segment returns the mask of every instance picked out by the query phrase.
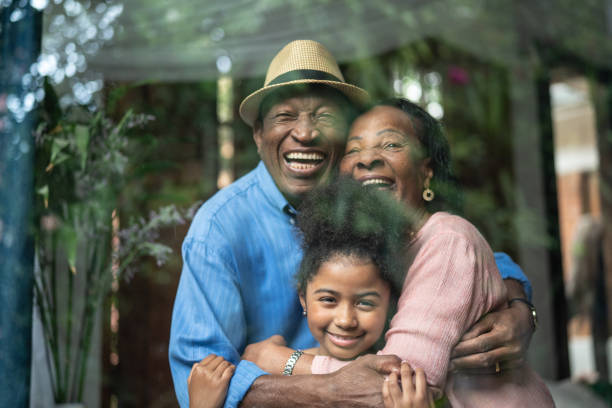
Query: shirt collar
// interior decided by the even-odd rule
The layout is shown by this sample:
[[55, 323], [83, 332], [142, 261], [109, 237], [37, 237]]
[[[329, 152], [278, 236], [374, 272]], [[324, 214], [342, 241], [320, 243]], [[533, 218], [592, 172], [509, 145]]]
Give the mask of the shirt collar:
[[293, 219], [294, 219], [297, 212], [282, 194], [276, 185], [272, 177], [268, 171], [263, 161], [260, 161], [256, 169], [257, 176], [265, 196], [271, 205], [288, 215]]

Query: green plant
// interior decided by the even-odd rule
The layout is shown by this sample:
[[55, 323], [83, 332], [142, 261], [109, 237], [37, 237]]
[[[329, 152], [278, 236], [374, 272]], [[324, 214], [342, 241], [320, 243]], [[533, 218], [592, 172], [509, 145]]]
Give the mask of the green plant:
[[56, 402], [82, 402], [87, 360], [91, 347], [97, 311], [110, 291], [112, 284], [120, 279], [129, 279], [135, 271], [134, 265], [143, 255], [153, 256], [160, 265], [172, 250], [157, 241], [159, 228], [183, 223], [191, 216], [192, 210], [182, 211], [173, 206], [164, 207], [146, 217], [133, 218], [124, 229], [119, 228], [120, 198], [138, 166], [143, 163], [146, 140], [142, 132], [136, 132], [152, 118], [128, 111], [117, 124], [100, 112], [92, 112], [76, 106], [63, 112], [51, 86], [45, 81], [45, 98], [41, 112], [41, 122], [36, 131], [35, 207], [36, 221], [34, 231], [36, 253], [35, 284], [35, 298], [47, 346], [48, 366]]

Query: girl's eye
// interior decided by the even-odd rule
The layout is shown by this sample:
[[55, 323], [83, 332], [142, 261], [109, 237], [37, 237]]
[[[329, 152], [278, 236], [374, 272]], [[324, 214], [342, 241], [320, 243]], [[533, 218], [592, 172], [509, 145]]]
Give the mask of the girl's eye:
[[335, 302], [335, 298], [327, 296], [326, 297], [322, 297], [318, 300], [321, 302], [326, 303], [333, 303]]
[[368, 309], [374, 308], [377, 305], [373, 302], [368, 300], [362, 300], [358, 301], [358, 306]]

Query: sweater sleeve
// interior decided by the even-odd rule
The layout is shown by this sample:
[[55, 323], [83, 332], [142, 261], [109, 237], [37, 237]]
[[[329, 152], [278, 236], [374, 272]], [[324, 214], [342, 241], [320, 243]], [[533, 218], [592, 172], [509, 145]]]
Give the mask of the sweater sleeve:
[[[495, 265], [492, 254], [484, 239], [475, 241], [459, 233], [449, 231], [437, 235], [427, 240], [420, 249], [409, 269], [398, 304], [398, 310], [391, 322], [390, 328], [386, 335], [386, 345], [378, 354], [395, 354], [415, 367], [424, 369], [429, 384], [444, 389], [451, 351], [462, 335], [483, 313], [492, 307], [495, 299], [503, 295], [503, 283]], [[332, 371], [341, 367], [340, 363], [328, 357], [315, 357], [312, 367], [313, 373], [323, 373]]]

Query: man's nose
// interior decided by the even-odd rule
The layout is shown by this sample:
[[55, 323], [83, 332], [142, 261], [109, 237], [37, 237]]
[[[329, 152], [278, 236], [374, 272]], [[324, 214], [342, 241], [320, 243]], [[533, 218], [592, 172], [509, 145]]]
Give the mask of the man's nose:
[[292, 130], [292, 137], [301, 143], [306, 145], [314, 143], [317, 139], [319, 137], [320, 133], [312, 119], [309, 117], [304, 115], [299, 117], [294, 126]]
[[335, 317], [335, 322], [336, 326], [345, 330], [350, 330], [356, 328], [358, 325], [357, 317], [353, 305], [346, 304], [344, 305], [340, 305], [337, 309], [337, 313]]

